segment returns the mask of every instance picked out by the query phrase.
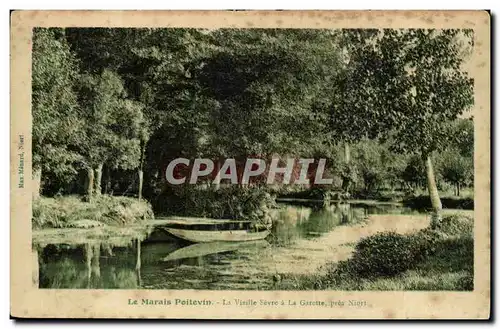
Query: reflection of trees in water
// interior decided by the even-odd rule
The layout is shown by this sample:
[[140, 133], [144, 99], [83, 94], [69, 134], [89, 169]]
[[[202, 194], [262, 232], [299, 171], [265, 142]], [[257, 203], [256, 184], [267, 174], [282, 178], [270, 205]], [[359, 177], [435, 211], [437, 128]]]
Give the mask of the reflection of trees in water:
[[307, 221], [310, 216], [311, 212], [310, 208], [288, 207], [279, 210], [274, 216], [272, 229], [268, 239], [273, 245], [285, 246], [291, 244], [295, 240], [300, 237], [300, 232], [297, 228], [303, 221]]
[[301, 212], [296, 210], [304, 208], [290, 207], [285, 208], [278, 215], [273, 224], [272, 233], [269, 238], [270, 242], [275, 245], [286, 246], [292, 244], [297, 239], [317, 236], [331, 231], [337, 226], [358, 222], [367, 216], [363, 208], [351, 207], [351, 204], [338, 202], [339, 203], [333, 203], [329, 206], [325, 208], [307, 212]]
[[31, 254], [32, 260], [32, 284], [34, 287], [38, 287], [39, 283], [39, 251], [39, 246], [37, 245], [32, 245], [32, 256]]
[[[166, 243], [145, 243], [135, 240], [126, 245], [115, 246], [109, 243], [93, 241], [81, 245], [51, 244], [43, 246], [38, 245], [33, 247], [33, 263], [39, 264], [39, 274], [33, 271], [33, 283], [39, 278], [39, 287], [44, 288], [103, 289], [134, 289], [139, 287], [176, 288], [192, 288], [191, 284], [201, 288], [213, 285], [217, 289], [223, 286], [221, 282], [238, 285], [248, 279], [245, 274], [235, 274], [231, 272], [231, 265], [234, 261], [245, 262], [249, 255], [255, 255], [250, 245], [236, 251], [214, 248], [218, 251], [167, 262], [161, 260], [174, 251], [191, 245], [176, 240]], [[315, 236], [332, 230], [338, 225], [355, 222], [365, 215], [365, 210], [356, 206], [352, 207], [348, 205], [334, 203], [326, 209], [313, 211], [309, 208], [291, 207], [282, 209], [275, 219], [272, 235], [268, 237], [272, 244], [284, 246], [291, 245], [297, 240]]]
[[94, 242], [83, 245], [72, 246], [64, 245], [48, 245], [42, 249], [38, 256], [39, 262], [39, 286], [42, 288], [50, 288], [97, 289], [101, 288], [116, 289], [126, 288], [131, 289], [139, 287], [140, 283], [140, 243], [136, 243], [134, 256], [131, 260], [127, 252], [123, 253], [123, 248], [114, 248], [110, 246]]

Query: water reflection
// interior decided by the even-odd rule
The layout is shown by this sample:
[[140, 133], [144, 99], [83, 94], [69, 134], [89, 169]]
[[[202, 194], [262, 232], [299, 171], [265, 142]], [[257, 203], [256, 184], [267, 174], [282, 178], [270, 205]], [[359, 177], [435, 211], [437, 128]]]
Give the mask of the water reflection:
[[256, 276], [252, 271], [263, 253], [272, 252], [272, 247], [292, 248], [295, 242], [301, 239], [313, 239], [323, 234], [334, 230], [336, 226], [356, 223], [373, 213], [406, 212], [404, 208], [363, 206], [344, 204], [333, 204], [326, 209], [315, 210], [305, 207], [287, 206], [275, 211], [272, 232], [266, 240], [235, 243], [222, 242], [198, 244], [190, 244], [172, 237], [151, 235], [147, 240], [135, 239], [124, 245], [115, 246], [105, 241], [90, 241], [86, 243], [72, 245], [46, 243], [33, 245], [33, 261], [38, 263], [33, 274], [33, 282], [41, 288], [106, 289], [266, 289], [270, 283]]
[[329, 207], [321, 209], [314, 210], [304, 207], [288, 207], [280, 211], [275, 215], [276, 219], [273, 224], [272, 233], [268, 239], [272, 244], [282, 246], [288, 246], [293, 244], [296, 239], [303, 239], [312, 238], [331, 231], [337, 226], [342, 225], [353, 224], [365, 219], [370, 213], [370, 208], [353, 206], [346, 203], [332, 203]]

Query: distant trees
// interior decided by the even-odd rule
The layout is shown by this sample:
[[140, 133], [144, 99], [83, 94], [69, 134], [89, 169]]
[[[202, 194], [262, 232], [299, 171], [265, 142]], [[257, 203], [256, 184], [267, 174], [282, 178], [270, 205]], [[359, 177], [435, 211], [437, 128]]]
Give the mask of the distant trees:
[[389, 180], [389, 165], [395, 157], [393, 154], [389, 155], [389, 151], [388, 148], [374, 141], [369, 140], [357, 144], [353, 153], [353, 165], [357, 167], [358, 172], [363, 182], [365, 192], [371, 192], [378, 188], [383, 187]]
[[439, 171], [442, 176], [444, 180], [455, 186], [455, 195], [460, 196], [461, 187], [468, 185], [472, 182], [473, 178], [473, 159], [462, 156], [456, 149], [450, 149], [442, 153], [439, 165], [440, 165]]
[[473, 151], [474, 143], [474, 129], [472, 120], [468, 119], [461, 120], [457, 120], [451, 123], [449, 129], [449, 134], [451, 142], [447, 149], [441, 154], [438, 160], [438, 170], [443, 179], [451, 184], [455, 187], [455, 195], [460, 196], [461, 187], [473, 184], [474, 172], [474, 155]]

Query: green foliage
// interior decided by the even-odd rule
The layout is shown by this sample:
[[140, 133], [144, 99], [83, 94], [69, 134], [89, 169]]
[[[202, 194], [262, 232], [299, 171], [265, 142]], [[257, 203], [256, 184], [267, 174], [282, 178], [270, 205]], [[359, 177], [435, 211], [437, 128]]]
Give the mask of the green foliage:
[[115, 226], [121, 226], [130, 225], [145, 220], [149, 220], [154, 218], [151, 205], [147, 202], [125, 197], [100, 196], [91, 203], [84, 202], [79, 198], [75, 196], [64, 196], [66, 197], [46, 198], [41, 198], [33, 202], [33, 213], [32, 222], [33, 228], [43, 228], [94, 227], [106, 225]]
[[364, 188], [365, 192], [372, 192], [377, 188], [382, 187], [388, 177], [388, 165], [395, 157], [390, 154], [387, 148], [374, 141], [364, 141], [356, 145], [356, 148], [353, 148], [353, 160], [363, 181]]
[[140, 140], [144, 133], [144, 117], [141, 104], [135, 102], [125, 98], [126, 94], [122, 79], [115, 73], [105, 69], [100, 75], [83, 75], [80, 91], [80, 101], [82, 108], [82, 114], [87, 124], [81, 146], [81, 152], [85, 157], [84, 166], [92, 168], [100, 163], [110, 163], [112, 167], [127, 169], [136, 168], [139, 162], [140, 154]]
[[[461, 68], [470, 51], [471, 30], [384, 29], [311, 30], [307, 29], [145, 29], [68, 28], [64, 29], [35, 29], [33, 51], [33, 143], [35, 167], [42, 167], [43, 179], [54, 191], [69, 191], [65, 187], [80, 169], [108, 168], [116, 173], [143, 169], [150, 198], [162, 189], [165, 164], [173, 158], [181, 156], [191, 158], [298, 156], [324, 157], [328, 159], [328, 171], [338, 180], [354, 187], [361, 183], [366, 195], [373, 195], [378, 189], [406, 182], [420, 186], [425, 178], [421, 162], [422, 155], [444, 150], [440, 177], [459, 186], [470, 184], [472, 179], [470, 164], [473, 151], [473, 121], [455, 119], [472, 105], [472, 81]], [[340, 147], [345, 142], [353, 147], [351, 164], [342, 163]], [[232, 212], [223, 207], [207, 212], [227, 216]], [[389, 147], [399, 152], [417, 155], [409, 160], [390, 151]], [[185, 193], [199, 193], [188, 188]]]
[[441, 221], [434, 223], [432, 229], [450, 236], [472, 236], [473, 232], [474, 224], [474, 220], [471, 216], [455, 215], [443, 217]]
[[[469, 217], [460, 215], [445, 216], [436, 226], [406, 235], [402, 235], [390, 232], [380, 233], [361, 240], [356, 244], [352, 257], [346, 261], [339, 262], [322, 281], [321, 286], [334, 286], [338, 289], [391, 290], [473, 290], [473, 277], [474, 247], [472, 231], [473, 227], [473, 219]], [[434, 278], [443, 278], [438, 281]]]
[[393, 276], [405, 271], [415, 266], [420, 259], [421, 255], [421, 246], [405, 236], [391, 232], [385, 232], [360, 240], [357, 244], [352, 258], [348, 262], [341, 265], [342, 270], [347, 269], [351, 273], [355, 273], [361, 277], [378, 276]]
[[156, 200], [154, 204], [155, 208], [155, 212], [165, 215], [175, 215], [205, 217], [219, 219], [258, 220], [266, 220], [269, 215], [269, 210], [275, 206], [274, 200], [266, 190], [256, 188], [250, 189], [237, 186], [226, 187], [215, 190], [211, 188], [200, 188], [196, 186], [187, 186], [183, 187], [174, 187], [166, 189]]
[[437, 172], [445, 181], [455, 186], [455, 194], [459, 196], [462, 187], [473, 185], [474, 169], [474, 128], [472, 119], [459, 119], [449, 123], [448, 129], [451, 142], [449, 146], [439, 155], [437, 163]]
[[32, 104], [33, 126], [32, 134], [33, 152], [33, 168], [41, 169], [44, 174], [54, 175], [64, 180], [76, 173], [74, 163], [80, 160], [81, 156], [73, 149], [79, 143], [78, 136], [83, 123], [78, 114], [77, 98], [74, 89], [74, 85], [78, 78], [77, 61], [75, 57], [71, 52], [64, 36], [64, 31], [60, 29], [49, 29], [35, 28], [33, 34], [32, 75]]
[[[448, 149], [440, 155], [439, 160], [438, 167], [438, 171], [443, 178], [446, 181], [457, 186], [464, 186], [470, 184], [473, 176], [474, 165], [474, 161], [472, 157], [465, 157], [460, 154], [457, 150], [452, 149]], [[458, 189], [456, 193], [459, 193]]]
[[403, 180], [411, 184], [422, 185], [424, 184], [426, 180], [425, 165], [422, 159], [419, 155], [411, 155], [408, 160], [405, 168], [402, 174]]
[[[441, 150], [449, 145], [450, 139], [447, 128], [449, 120], [454, 120], [461, 114], [470, 109], [473, 104], [473, 81], [461, 67], [466, 60], [470, 46], [463, 43], [460, 39], [472, 40], [466, 31], [456, 30], [435, 30], [412, 29], [394, 33], [387, 37], [394, 42], [389, 42], [393, 52], [398, 53], [394, 55], [399, 64], [405, 66], [405, 73], [393, 82], [405, 87], [398, 95], [401, 100], [403, 118], [394, 135], [396, 149], [406, 151], [416, 151], [423, 155], [428, 155], [437, 150]], [[419, 149], [414, 149], [417, 144]]]
[[451, 123], [451, 136], [452, 140], [451, 144], [458, 149], [460, 154], [464, 157], [473, 158], [474, 154], [474, 123], [472, 118], [467, 119], [459, 119]]
[[215, 151], [224, 156], [235, 156], [252, 154], [267, 155], [276, 152], [280, 154], [297, 154], [325, 141], [325, 136], [317, 132], [327, 130], [325, 113], [313, 106], [329, 87], [329, 83], [338, 72], [338, 51], [333, 34], [327, 31], [293, 30], [228, 30], [222, 29], [214, 32], [218, 50], [195, 76], [199, 79], [205, 95], [216, 100], [217, 106], [211, 109], [207, 137]]

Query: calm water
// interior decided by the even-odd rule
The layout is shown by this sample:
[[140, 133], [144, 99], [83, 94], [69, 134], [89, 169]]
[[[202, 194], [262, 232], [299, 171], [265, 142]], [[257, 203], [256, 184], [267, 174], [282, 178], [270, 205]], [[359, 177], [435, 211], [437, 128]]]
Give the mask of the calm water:
[[266, 240], [241, 243], [215, 243], [191, 244], [167, 235], [158, 230], [142, 241], [132, 240], [124, 246], [115, 246], [103, 241], [89, 241], [83, 244], [47, 244], [34, 246], [34, 261], [38, 260], [38, 273], [33, 273], [38, 279], [40, 288], [113, 289], [270, 289], [273, 283], [273, 273], [255, 269], [260, 265], [263, 255], [269, 255], [276, 248], [293, 253], [294, 246], [300, 240], [317, 238], [341, 225], [347, 225], [361, 221], [371, 214], [400, 213], [412, 212], [408, 209], [394, 206], [339, 205], [327, 210], [314, 210], [306, 207], [286, 206], [276, 211], [272, 231]]

